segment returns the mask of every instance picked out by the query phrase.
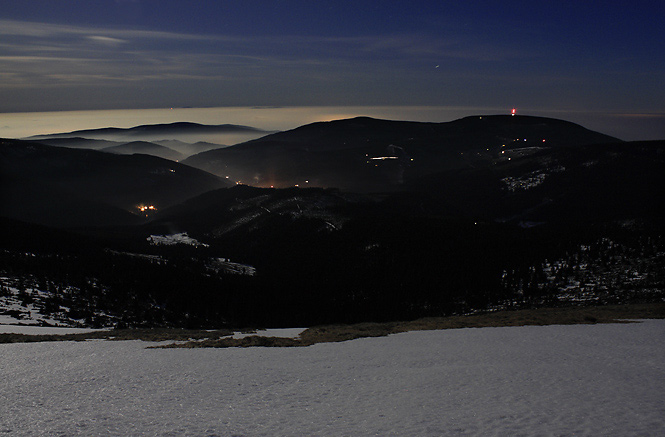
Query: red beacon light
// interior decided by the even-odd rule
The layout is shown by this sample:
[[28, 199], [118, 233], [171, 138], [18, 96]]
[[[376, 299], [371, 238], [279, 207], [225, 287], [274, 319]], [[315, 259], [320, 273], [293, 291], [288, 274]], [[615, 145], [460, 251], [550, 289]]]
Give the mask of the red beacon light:
[[516, 114], [516, 108], [512, 108], [511, 115], [511, 116], [515, 116]]

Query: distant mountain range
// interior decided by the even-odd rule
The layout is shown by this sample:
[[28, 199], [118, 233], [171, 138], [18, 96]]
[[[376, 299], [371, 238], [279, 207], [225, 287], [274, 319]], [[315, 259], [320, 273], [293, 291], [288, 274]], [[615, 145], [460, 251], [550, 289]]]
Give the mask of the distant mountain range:
[[[38, 141], [44, 144], [54, 145], [62, 147], [100, 149], [139, 141], [150, 142], [172, 149], [186, 157], [200, 152], [223, 147], [227, 144], [234, 144], [261, 137], [272, 132], [247, 126], [227, 124], [217, 125], [208, 125], [186, 122], [179, 122], [166, 124], [142, 125], [130, 128], [106, 128], [81, 130], [65, 133], [58, 133], [32, 136], [25, 140]], [[161, 149], [143, 147], [142, 153], [154, 154], [156, 156], [172, 158]]]
[[[183, 141], [166, 137], [154, 142], [89, 143], [102, 151], [77, 148], [89, 140], [78, 138], [35, 141], [0, 140], [0, 283], [8, 296], [6, 308], [24, 305], [11, 314], [27, 314], [35, 307], [53, 319], [94, 326], [306, 326], [311, 324], [395, 320], [505, 308], [663, 301], [665, 297], [665, 141], [624, 142], [569, 122], [541, 117], [482, 115], [440, 124], [381, 120], [363, 117], [308, 125], [223, 148], [211, 149], [177, 162], [147, 154], [182, 152]], [[190, 150], [216, 147], [209, 143], [190, 143]], [[20, 287], [41, 290], [34, 297]], [[154, 241], [168, 241], [174, 244], [155, 246]]]
[[366, 117], [309, 124], [293, 130], [271, 134], [251, 141], [222, 149], [207, 151], [187, 158], [184, 163], [246, 184], [266, 187], [309, 186], [336, 187], [353, 191], [378, 191], [398, 189], [404, 182], [444, 170], [471, 168], [479, 164], [502, 159], [506, 151], [516, 149], [533, 151], [562, 146], [616, 142], [621, 140], [591, 131], [573, 123], [547, 118], [523, 116], [475, 116], [445, 123], [430, 123], [378, 120]]
[[[133, 142], [114, 141], [98, 139], [92, 139], [80, 137], [68, 137], [66, 138], [49, 138], [37, 140], [41, 144], [70, 148], [98, 150], [104, 150], [122, 154], [142, 153], [174, 160], [180, 160], [191, 155], [214, 149], [225, 147], [224, 145], [200, 141], [195, 143], [189, 143], [177, 140], [131, 141]], [[142, 145], [135, 147], [140, 143]]]
[[26, 139], [35, 140], [61, 138], [81, 137], [91, 139], [104, 139], [110, 137], [157, 137], [161, 139], [167, 139], [174, 136], [188, 134], [258, 134], [263, 134], [268, 132], [259, 129], [247, 126], [227, 124], [217, 125], [206, 125], [188, 122], [175, 122], [177, 123], [146, 125], [142, 125], [130, 128], [116, 128], [112, 127], [95, 129], [80, 130], [67, 133], [62, 133], [32, 136]]
[[94, 139], [79, 137], [65, 137], [61, 138], [41, 138], [38, 143], [57, 147], [76, 148], [97, 150], [123, 144], [123, 142], [113, 141], [98, 139]]
[[[590, 217], [638, 207], [655, 206], [662, 180], [658, 176], [660, 143], [627, 143], [562, 120], [524, 116], [474, 116], [446, 123], [427, 123], [379, 120], [365, 117], [329, 122], [314, 123], [233, 146], [208, 150], [181, 160], [185, 155], [174, 149], [186, 143], [176, 140], [120, 143], [82, 137], [41, 139], [51, 145], [83, 146], [88, 141], [100, 151], [132, 156], [114, 157], [88, 150], [56, 148], [28, 142], [5, 140], [2, 147], [3, 159], [4, 195], [14, 200], [3, 203], [5, 215], [46, 224], [86, 224], [73, 213], [68, 220], [65, 211], [77, 204], [76, 211], [89, 213], [93, 204], [134, 212], [138, 203], [156, 203], [161, 209], [213, 189], [238, 183], [263, 187], [332, 187], [359, 193], [386, 192], [418, 194], [401, 196], [405, 198], [420, 198], [421, 205], [438, 213], [456, 213], [495, 220], [549, 221], [548, 215]], [[206, 126], [189, 123], [176, 123], [167, 125], [152, 125], [120, 130], [128, 134], [181, 132], [189, 130], [257, 130], [235, 125]], [[216, 147], [210, 143], [187, 144], [191, 151]], [[598, 202], [617, 198], [620, 192], [623, 200], [613, 207], [606, 203], [600, 209]], [[109, 218], [125, 214], [118, 211], [113, 214], [99, 214], [102, 223], [115, 223]], [[76, 132], [94, 135], [119, 129], [110, 128]], [[622, 172], [634, 175], [618, 182]], [[146, 155], [152, 155], [181, 163], [160, 160]]]

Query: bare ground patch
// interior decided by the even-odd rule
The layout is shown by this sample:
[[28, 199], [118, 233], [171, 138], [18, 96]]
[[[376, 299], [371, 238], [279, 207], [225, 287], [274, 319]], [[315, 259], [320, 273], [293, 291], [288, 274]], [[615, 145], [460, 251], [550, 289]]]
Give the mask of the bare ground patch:
[[501, 311], [469, 315], [419, 319], [415, 321], [318, 326], [306, 329], [298, 338], [286, 338], [251, 336], [240, 339], [224, 338], [215, 340], [193, 341], [156, 347], [164, 348], [231, 347], [301, 347], [321, 343], [346, 341], [366, 337], [377, 337], [409, 331], [426, 330], [537, 325], [613, 323], [627, 323], [631, 320], [665, 318], [665, 303], [653, 303], [610, 306], [525, 309], [510, 311]]
[[665, 319], [665, 302], [656, 303], [607, 306], [547, 308], [511, 310], [481, 313], [457, 316], [425, 318], [412, 321], [319, 326], [308, 328], [296, 338], [270, 337], [252, 335], [241, 338], [232, 338], [233, 330], [191, 330], [168, 328], [106, 330], [86, 333], [54, 335], [0, 334], [0, 343], [18, 343], [51, 341], [120, 340], [139, 340], [155, 342], [174, 341], [170, 344], [151, 346], [157, 348], [193, 348], [212, 347], [216, 348], [237, 347], [302, 347], [320, 343], [339, 342], [368, 337], [377, 337], [409, 331], [537, 325], [615, 323], [627, 323], [631, 320], [642, 319]]
[[108, 340], [138, 340], [159, 342], [160, 341], [190, 341], [201, 340], [207, 338], [218, 338], [225, 335], [232, 335], [234, 331], [226, 330], [216, 330], [212, 331], [200, 330], [192, 330], [168, 328], [141, 328], [139, 329], [125, 329], [103, 330], [85, 333], [69, 334], [57, 334], [39, 335], [10, 333], [4, 334], [0, 334], [0, 343], [21, 343], [30, 342], [63, 341]]

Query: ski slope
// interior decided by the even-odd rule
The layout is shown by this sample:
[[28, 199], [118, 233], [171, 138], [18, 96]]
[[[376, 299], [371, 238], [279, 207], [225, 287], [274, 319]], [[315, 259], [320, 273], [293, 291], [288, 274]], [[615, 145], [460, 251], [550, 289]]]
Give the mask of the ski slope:
[[17, 344], [0, 344], [0, 434], [15, 435], [205, 435], [209, 436], [378, 435], [601, 435], [606, 436], [665, 435], [665, 320], [649, 320], [632, 324], [492, 328], [413, 332], [304, 348], [196, 349], [145, 349], [151, 343], [100, 341]]

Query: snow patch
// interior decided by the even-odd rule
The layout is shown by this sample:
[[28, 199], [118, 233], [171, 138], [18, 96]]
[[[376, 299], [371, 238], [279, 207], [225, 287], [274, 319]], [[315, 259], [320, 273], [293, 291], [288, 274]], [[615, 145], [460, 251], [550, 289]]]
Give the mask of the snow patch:
[[170, 245], [183, 244], [190, 245], [196, 247], [202, 246], [203, 247], [209, 247], [209, 245], [200, 242], [188, 236], [186, 232], [182, 233], [179, 233], [167, 235], [151, 235], [147, 238], [148, 242], [152, 245]]

